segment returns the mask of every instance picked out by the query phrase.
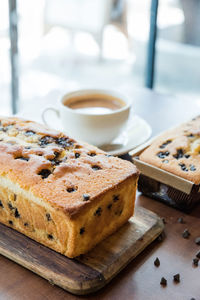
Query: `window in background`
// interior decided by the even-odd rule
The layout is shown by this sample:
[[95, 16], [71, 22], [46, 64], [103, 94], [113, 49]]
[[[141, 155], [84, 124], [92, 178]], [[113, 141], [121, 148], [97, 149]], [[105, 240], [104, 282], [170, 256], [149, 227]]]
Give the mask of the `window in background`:
[[[20, 78], [20, 93], [21, 107], [26, 107], [31, 99], [42, 99], [52, 97], [58, 97], [56, 91], [62, 93], [70, 90], [88, 86], [98, 86], [128, 89], [144, 85], [144, 76], [149, 26], [149, 16], [150, 0], [56, 0], [42, 0], [26, 1], [18, 0], [19, 26]], [[200, 54], [198, 43], [193, 41], [199, 35], [196, 26], [191, 40], [190, 32], [196, 23], [189, 21], [191, 17], [188, 12], [198, 10], [197, 1], [193, 0], [159, 0], [156, 72], [155, 89], [162, 92], [177, 94], [183, 96], [198, 97], [200, 92], [198, 63]], [[1, 0], [0, 19], [0, 76], [1, 110], [3, 114], [9, 114], [10, 88], [9, 43], [8, 28], [8, 13], [7, 0]], [[186, 7], [190, 1], [190, 8]]]
[[6, 0], [2, 0], [0, 4], [0, 103], [1, 107], [0, 112], [1, 115], [8, 115], [11, 113], [10, 98], [10, 67], [9, 50], [10, 44], [9, 46], [8, 31], [8, 1]]

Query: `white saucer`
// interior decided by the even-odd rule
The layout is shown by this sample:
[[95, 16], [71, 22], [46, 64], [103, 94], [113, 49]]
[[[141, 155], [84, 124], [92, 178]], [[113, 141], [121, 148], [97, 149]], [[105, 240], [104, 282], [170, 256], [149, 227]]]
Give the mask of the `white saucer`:
[[121, 134], [110, 144], [103, 146], [102, 149], [112, 155], [116, 155], [116, 156], [125, 154], [126, 153], [143, 143], [151, 136], [152, 130], [149, 124], [143, 119], [137, 115], [134, 115], [133, 117], [129, 119], [126, 126]]

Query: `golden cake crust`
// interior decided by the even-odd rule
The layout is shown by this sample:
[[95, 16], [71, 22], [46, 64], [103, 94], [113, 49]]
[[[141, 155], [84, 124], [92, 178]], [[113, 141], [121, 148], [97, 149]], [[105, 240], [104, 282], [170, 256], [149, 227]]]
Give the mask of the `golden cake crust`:
[[199, 116], [188, 122], [183, 124], [176, 128], [168, 131], [161, 135], [146, 149], [142, 153], [138, 158], [143, 161], [167, 171], [191, 181], [196, 184], [200, 184], [200, 116]]
[[[86, 207], [90, 206], [92, 202], [98, 201], [99, 196], [130, 177], [137, 177], [138, 173], [133, 164], [115, 157], [111, 157], [97, 148], [87, 144], [80, 143], [57, 131], [45, 127], [37, 123], [17, 118], [0, 118], [0, 175], [8, 177], [13, 182], [18, 184], [23, 189], [31, 192], [37, 197], [41, 198], [55, 208], [60, 209], [66, 213], [72, 218], [79, 214]], [[87, 200], [83, 197], [90, 197]]]
[[97, 148], [87, 144], [78, 142], [64, 134], [35, 123], [17, 118], [2, 118], [0, 120], [0, 222], [20, 232], [54, 250], [72, 258], [87, 252], [106, 237], [114, 232], [130, 218], [134, 211], [135, 196], [137, 186], [138, 172], [135, 166], [129, 162], [108, 155]]

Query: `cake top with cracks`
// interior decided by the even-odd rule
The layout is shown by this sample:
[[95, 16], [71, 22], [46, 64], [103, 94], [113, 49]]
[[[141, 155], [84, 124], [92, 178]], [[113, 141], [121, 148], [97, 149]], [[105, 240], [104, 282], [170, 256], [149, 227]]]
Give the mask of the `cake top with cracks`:
[[[116, 186], [131, 176], [138, 176], [138, 172], [134, 165], [129, 162], [108, 155], [103, 151], [95, 147], [85, 143], [81, 143], [69, 137], [65, 134], [48, 128], [35, 122], [29, 121], [14, 117], [10, 118], [0, 117], [0, 176], [4, 176], [24, 189], [31, 192], [35, 196], [64, 211], [71, 216], [78, 214], [82, 208], [94, 201], [102, 194], [112, 187]], [[84, 194], [89, 195], [88, 201], [84, 201]]]

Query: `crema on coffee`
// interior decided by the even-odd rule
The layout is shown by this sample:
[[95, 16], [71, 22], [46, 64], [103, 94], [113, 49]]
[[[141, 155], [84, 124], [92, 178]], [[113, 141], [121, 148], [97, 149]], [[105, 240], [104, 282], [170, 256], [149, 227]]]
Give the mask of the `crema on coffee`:
[[113, 111], [118, 110], [125, 106], [126, 104], [124, 101], [119, 98], [110, 95], [98, 94], [86, 94], [88, 95], [75, 96], [68, 99], [63, 102], [64, 105], [79, 112], [83, 112], [91, 114], [104, 114], [109, 113]]

